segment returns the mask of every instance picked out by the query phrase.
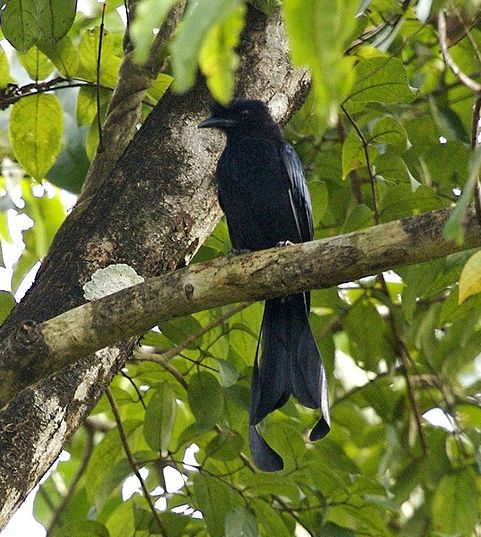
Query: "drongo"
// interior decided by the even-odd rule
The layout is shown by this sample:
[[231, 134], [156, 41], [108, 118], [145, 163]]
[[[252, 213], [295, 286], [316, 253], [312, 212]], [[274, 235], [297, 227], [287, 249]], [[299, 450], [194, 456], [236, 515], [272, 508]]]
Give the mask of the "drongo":
[[[283, 138], [280, 128], [273, 120], [266, 105], [258, 100], [237, 100], [225, 107], [215, 103], [212, 107], [212, 115], [198, 126], [204, 128], [218, 128], [226, 134], [226, 146], [218, 162], [216, 173], [220, 206], [225, 214], [233, 250], [262, 250], [282, 244], [305, 242], [313, 239], [313, 228], [311, 202], [300, 161], [295, 151]], [[264, 471], [276, 471], [283, 468], [283, 461], [261, 436], [257, 427], [263, 418], [285, 404], [291, 394], [303, 405], [310, 408], [320, 408], [322, 415], [310, 434], [310, 440], [320, 439], [329, 432], [330, 424], [328, 401], [328, 388], [325, 370], [308, 322], [310, 296], [308, 292], [266, 301], [261, 328], [262, 353], [259, 364], [257, 352], [253, 368], [249, 435], [251, 452], [256, 465]]]

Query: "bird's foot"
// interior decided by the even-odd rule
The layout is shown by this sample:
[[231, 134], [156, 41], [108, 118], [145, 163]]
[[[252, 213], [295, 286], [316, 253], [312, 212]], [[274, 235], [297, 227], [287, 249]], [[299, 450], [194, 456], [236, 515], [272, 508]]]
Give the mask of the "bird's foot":
[[236, 249], [234, 247], [228, 255], [233, 256], [235, 256], [243, 254], [251, 253], [251, 250], [247, 249]]
[[294, 243], [288, 240], [284, 240], [286, 241], [282, 241], [278, 242], [276, 246], [278, 247], [289, 246], [294, 244]]

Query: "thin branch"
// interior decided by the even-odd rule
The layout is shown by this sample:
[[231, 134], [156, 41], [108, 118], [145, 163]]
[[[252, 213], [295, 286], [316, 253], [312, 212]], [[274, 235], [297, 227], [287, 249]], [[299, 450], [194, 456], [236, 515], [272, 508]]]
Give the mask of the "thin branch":
[[463, 72], [451, 57], [449, 53], [447, 40], [446, 21], [445, 12], [440, 9], [438, 16], [438, 36], [442, 54], [444, 60], [457, 78], [467, 87], [476, 93], [481, 93], [481, 85]]
[[184, 349], [190, 346], [204, 335], [223, 323], [236, 314], [248, 307], [252, 303], [242, 303], [233, 307], [209, 323], [204, 327], [188, 337], [175, 347], [167, 350], [160, 355], [164, 361], [168, 361], [180, 354]]
[[187, 390], [188, 384], [181, 373], [173, 366], [169, 362], [164, 356], [165, 355], [155, 353], [134, 351], [133, 356], [134, 361], [151, 361], [160, 364], [168, 372]]
[[115, 400], [109, 388], [106, 388], [105, 392], [110, 404], [118, 429], [121, 442], [125, 453], [134, 473], [139, 481], [145, 497], [153, 516], [155, 522], [162, 537], [169, 537], [156, 509], [146, 485], [140, 473], [135, 460], [129, 446], [123, 425]]
[[104, 27], [104, 23], [106, 4], [107, 3], [103, 2], [102, 7], [101, 22], [99, 30], [99, 42], [97, 54], [96, 77], [96, 92], [97, 114], [97, 124], [99, 141], [98, 142], [98, 151], [103, 152], [104, 148], [102, 134], [101, 108], [100, 93], [101, 62]]

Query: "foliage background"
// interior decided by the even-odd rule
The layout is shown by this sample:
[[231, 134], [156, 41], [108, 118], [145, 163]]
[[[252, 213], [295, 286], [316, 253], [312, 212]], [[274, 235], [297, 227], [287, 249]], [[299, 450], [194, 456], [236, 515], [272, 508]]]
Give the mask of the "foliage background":
[[[262, 309], [260, 305], [220, 308], [166, 323], [145, 336], [123, 375], [117, 377], [86, 423], [65, 448], [70, 458], [60, 463], [36, 496], [35, 517], [55, 536], [195, 535], [228, 536], [287, 535], [358, 536], [469, 536], [481, 534], [480, 365], [477, 358], [481, 344], [476, 258], [468, 252], [313, 293], [311, 323], [329, 373], [333, 429], [324, 441], [306, 445], [306, 435], [316, 416], [292, 401], [265, 421], [265, 435], [286, 461], [284, 472], [272, 476], [256, 472], [250, 462], [246, 439], [250, 376]], [[461, 189], [469, 175], [476, 175], [479, 157], [472, 156], [473, 90], [461, 83], [446, 66], [440, 53], [437, 14], [444, 7], [447, 11], [449, 53], [465, 74], [478, 79], [481, 68], [479, 13], [477, 2], [305, 0], [285, 0], [282, 5], [294, 63], [311, 68], [313, 80], [311, 95], [284, 132], [302, 158], [313, 200], [316, 239], [459, 203]], [[4, 317], [13, 303], [13, 295], [31, 268], [43, 258], [65, 214], [63, 191], [78, 193], [99, 140], [99, 131], [122, 60], [125, 27], [116, 9], [124, 2], [108, 0], [102, 17], [102, 4], [92, 4], [90, 13], [75, 10], [75, 2], [22, 1], [26, 18], [18, 19], [20, 0], [3, 1], [2, 24], [4, 50], [0, 56], [2, 176], [0, 180], [0, 234], [3, 245], [11, 240], [9, 225], [17, 213], [29, 216], [31, 224], [23, 233], [24, 250], [14, 267], [10, 291], [0, 293], [0, 311]], [[172, 83], [173, 91], [189, 90], [200, 68], [214, 97], [224, 103], [232, 97], [237, 59], [235, 52], [247, 8], [240, 0], [189, 2], [181, 25], [165, 52], [165, 67], [144, 98], [144, 117]], [[152, 36], [175, 1], [139, 0], [130, 30], [138, 61], [145, 59]], [[194, 262], [225, 254], [231, 249], [223, 221], [198, 252]], [[124, 501], [121, 486], [138, 471], [145, 489]], [[470, 257], [473, 276], [460, 285], [464, 296], [474, 294], [459, 304], [459, 276]], [[432, 408], [444, 413], [443, 427], [425, 416]], [[262, 0], [253, 3], [269, 15], [278, 2]], [[458, 220], [446, 232], [461, 240]]]

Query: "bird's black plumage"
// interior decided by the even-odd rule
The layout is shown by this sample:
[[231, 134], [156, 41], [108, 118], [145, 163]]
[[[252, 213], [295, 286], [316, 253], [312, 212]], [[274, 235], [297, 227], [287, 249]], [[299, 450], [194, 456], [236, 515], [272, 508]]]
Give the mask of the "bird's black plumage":
[[[201, 123], [199, 127], [213, 127], [224, 131], [227, 137], [226, 147], [218, 162], [217, 173], [219, 202], [225, 214], [233, 248], [240, 250], [258, 250], [272, 247], [284, 242], [303, 242], [313, 240], [313, 231], [311, 203], [300, 161], [294, 149], [283, 140], [280, 128], [272, 119], [267, 108], [262, 102], [253, 100], [237, 100], [228, 107], [213, 105], [211, 117]], [[253, 373], [250, 415], [250, 444], [254, 460], [261, 470], [272, 471], [283, 469], [283, 461], [258, 433], [257, 424], [272, 411], [283, 406], [291, 394], [306, 407], [321, 409], [322, 417], [311, 432], [311, 440], [322, 438], [329, 430], [328, 388], [325, 371], [313, 336], [308, 323], [309, 305], [309, 292], [266, 301], [262, 324], [262, 352], [260, 365], [256, 356]]]

